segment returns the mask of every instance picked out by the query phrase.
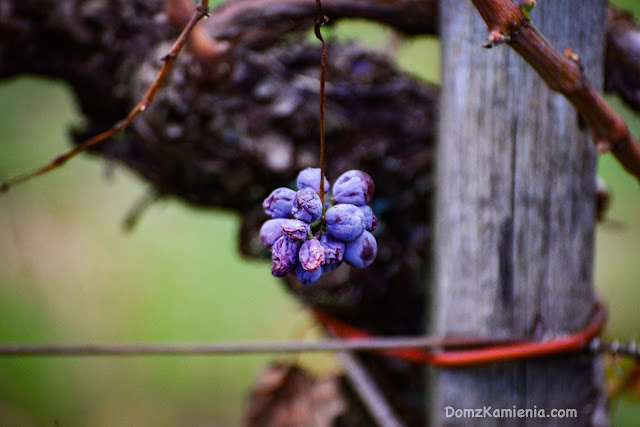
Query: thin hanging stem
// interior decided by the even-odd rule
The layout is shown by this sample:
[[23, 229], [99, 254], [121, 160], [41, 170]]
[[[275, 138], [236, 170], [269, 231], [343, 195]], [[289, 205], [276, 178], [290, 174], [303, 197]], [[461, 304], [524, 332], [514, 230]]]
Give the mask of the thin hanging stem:
[[325, 125], [325, 91], [326, 69], [326, 44], [321, 33], [321, 27], [327, 23], [328, 19], [324, 14], [322, 7], [321, 0], [316, 0], [317, 10], [318, 17], [317, 17], [315, 25], [315, 34], [322, 44], [321, 66], [320, 85], [320, 100], [319, 104], [320, 114], [320, 170], [321, 174], [320, 181], [320, 196], [323, 206], [323, 216], [325, 211], [324, 202], [325, 191], [324, 184], [325, 175], [324, 164], [324, 155], [325, 151], [324, 147], [325, 137], [324, 133]]

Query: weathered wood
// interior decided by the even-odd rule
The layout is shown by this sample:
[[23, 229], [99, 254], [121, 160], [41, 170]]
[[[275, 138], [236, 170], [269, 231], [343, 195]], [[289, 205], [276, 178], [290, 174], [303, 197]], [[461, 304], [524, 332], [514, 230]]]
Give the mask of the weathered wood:
[[[471, 333], [507, 336], [536, 332], [559, 333], [580, 329], [588, 320], [593, 307], [592, 273], [595, 175], [595, 153], [587, 130], [580, 130], [576, 110], [560, 95], [552, 93], [541, 80], [511, 49], [503, 47], [484, 52], [480, 46], [488, 30], [473, 5], [468, 0], [445, 1], [441, 8], [443, 62], [438, 173], [439, 188], [436, 215], [436, 293], [433, 304], [433, 328], [439, 333]], [[466, 422], [462, 419], [447, 417], [445, 406], [461, 409], [479, 408], [532, 409], [576, 408], [580, 417], [569, 421], [581, 426], [602, 420], [603, 411], [599, 396], [596, 359], [586, 354], [520, 363], [511, 363], [482, 368], [444, 371], [434, 374], [430, 416], [434, 424]], [[538, 3], [532, 14], [534, 22], [555, 48], [569, 47], [580, 55], [588, 76], [597, 88], [601, 86], [604, 37], [604, 0], [549, 0]], [[499, 421], [508, 425], [541, 424], [539, 419], [512, 418]], [[567, 420], [545, 419], [545, 425], [566, 424]], [[494, 419], [475, 420], [474, 424], [496, 424]]]

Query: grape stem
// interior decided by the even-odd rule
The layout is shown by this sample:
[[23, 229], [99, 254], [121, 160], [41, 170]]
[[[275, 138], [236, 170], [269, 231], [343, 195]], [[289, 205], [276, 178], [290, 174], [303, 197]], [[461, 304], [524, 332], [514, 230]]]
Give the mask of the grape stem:
[[321, 42], [322, 46], [321, 65], [320, 88], [320, 99], [319, 103], [320, 115], [320, 184], [319, 195], [323, 204], [322, 211], [322, 219], [325, 213], [324, 198], [325, 192], [324, 181], [325, 177], [324, 162], [324, 139], [325, 117], [325, 91], [326, 69], [326, 44], [321, 33], [321, 27], [325, 25], [328, 21], [328, 17], [324, 15], [321, 0], [316, 0], [317, 10], [317, 14], [318, 14], [315, 25], [315, 35]]

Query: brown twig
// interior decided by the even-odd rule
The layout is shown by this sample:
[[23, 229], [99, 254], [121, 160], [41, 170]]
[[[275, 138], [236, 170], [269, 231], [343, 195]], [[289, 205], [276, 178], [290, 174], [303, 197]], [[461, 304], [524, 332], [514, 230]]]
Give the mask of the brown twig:
[[[188, 48], [194, 55], [200, 64], [211, 64], [221, 57], [228, 53], [230, 45], [226, 42], [219, 41], [210, 36], [202, 25], [193, 28], [188, 37]], [[165, 13], [174, 26], [178, 28], [184, 28], [188, 26], [194, 12], [194, 3], [190, 0], [165, 0]]]
[[505, 42], [529, 63], [551, 89], [564, 95], [574, 106], [588, 124], [596, 137], [596, 142], [606, 142], [610, 147], [610, 151], [628, 172], [640, 180], [640, 146], [637, 141], [631, 134], [621, 116], [615, 112], [592, 86], [584, 74], [580, 63], [576, 55], [568, 49], [562, 54], [555, 50], [524, 15], [516, 3], [506, 0], [471, 0], [488, 26], [489, 34], [486, 48]]
[[[190, 45], [201, 63], [218, 56], [227, 47], [221, 40], [228, 40], [237, 43], [263, 42], [270, 37], [274, 38], [300, 27], [316, 13], [313, 2], [306, 0], [246, 0], [225, 2], [214, 10], [207, 24], [195, 29]], [[607, 17], [605, 89], [616, 93], [635, 110], [640, 110], [640, 98], [637, 94], [640, 87], [640, 61], [635, 60], [640, 56], [640, 29], [630, 13], [608, 6]], [[409, 0], [372, 0], [365, 2], [361, 0], [324, 0], [324, 8], [334, 21], [343, 18], [354, 18], [369, 19], [386, 24], [407, 35], [436, 34], [439, 23], [437, 10], [439, 6], [439, 0], [430, 0], [417, 2]], [[183, 28], [189, 18], [192, 7], [188, 0], [167, 0], [169, 17], [176, 27]], [[497, 32], [492, 35], [500, 38], [506, 36]], [[255, 30], [265, 27], [269, 23], [268, 31]]]
[[[311, 0], [245, 0], [226, 2], [215, 9], [207, 25], [210, 35], [216, 39], [231, 40], [239, 38], [251, 37], [251, 31], [269, 26], [270, 31], [287, 32], [301, 25], [317, 13], [317, 6]], [[352, 18], [371, 19], [386, 24], [407, 35], [432, 34], [437, 33], [437, 0], [422, 0], [418, 2], [414, 0], [323, 0], [324, 13], [334, 18]]]
[[56, 157], [51, 161], [45, 165], [31, 172], [10, 179], [0, 184], [0, 193], [8, 191], [11, 187], [52, 171], [60, 167], [69, 160], [78, 154], [99, 143], [113, 136], [128, 126], [138, 114], [145, 110], [149, 105], [165, 79], [186, 42], [191, 32], [197, 23], [203, 18], [209, 15], [209, 0], [202, 0], [200, 4], [196, 9], [188, 23], [172, 46], [168, 53], [162, 58], [163, 64], [154, 81], [147, 91], [144, 96], [130, 111], [125, 118], [116, 123], [113, 127], [92, 137], [89, 138], [68, 151]]
[[[230, 46], [221, 41], [227, 40], [233, 43], [265, 42], [269, 37], [274, 38], [300, 27], [315, 14], [315, 4], [306, 0], [243, 0], [223, 3], [212, 12], [211, 18], [205, 25], [195, 29], [190, 40], [190, 46], [201, 63], [218, 57]], [[637, 95], [640, 78], [640, 62], [635, 60], [640, 54], [640, 29], [629, 13], [609, 6], [607, 10], [606, 81], [606, 90], [615, 92], [634, 109], [640, 110], [640, 99]], [[407, 0], [372, 0], [365, 2], [358, 0], [324, 0], [324, 9], [335, 21], [344, 18], [354, 18], [369, 19], [386, 24], [407, 35], [437, 34], [439, 0], [431, 0], [418, 2]], [[183, 28], [190, 17], [192, 6], [188, 0], [167, 0], [168, 15], [176, 27]], [[268, 22], [269, 29], [263, 32]], [[501, 33], [495, 33], [499, 38]]]
[[[225, 3], [217, 8], [207, 23], [207, 34], [199, 26], [191, 28], [190, 44], [195, 44], [194, 51], [201, 62], [218, 56], [229, 47], [225, 44], [216, 40], [231, 40], [258, 35], [250, 28], [263, 28], [270, 22], [270, 32], [281, 34], [291, 30], [291, 24], [299, 26], [306, 18], [314, 16], [315, 4], [306, 0], [246, 0]], [[434, 34], [437, 27], [437, 0], [422, 1], [417, 4], [410, 0], [373, 0], [365, 2], [358, 0], [324, 0], [324, 10], [334, 18], [355, 17], [375, 20], [389, 25], [406, 34]], [[638, 80], [636, 73], [640, 68], [631, 58], [638, 57], [632, 54], [640, 49], [637, 43], [631, 42], [640, 31], [627, 14], [613, 11], [610, 7], [608, 14], [607, 49], [607, 89], [616, 91], [628, 103]], [[614, 154], [627, 169], [637, 176], [639, 149], [620, 118], [604, 103], [599, 95], [589, 93], [591, 89], [583, 88], [581, 92], [591, 106], [585, 109], [596, 109], [597, 119], [590, 118], [589, 124], [598, 131], [597, 135], [611, 144]], [[121, 121], [112, 128], [88, 140], [39, 169], [0, 184], [0, 192], [8, 190], [10, 186], [55, 169], [80, 152], [120, 132], [146, 104], [140, 103]], [[517, 50], [524, 39], [529, 38], [530, 26], [521, 20], [522, 15], [513, 3], [506, 1], [494, 1], [487, 4], [498, 11], [494, 24], [509, 17], [515, 18], [515, 26], [504, 25], [495, 27], [504, 29], [494, 35], [507, 35], [521, 28], [525, 29], [519, 39], [511, 44]], [[189, 18], [180, 7], [184, 0], [167, 0], [168, 8], [168, 14], [175, 23]], [[172, 62], [170, 53], [160, 73], [166, 74]], [[573, 103], [584, 102], [577, 93], [568, 97]], [[574, 75], [582, 75], [578, 67], [574, 64], [569, 68]], [[563, 66], [572, 62], [558, 54]], [[481, 7], [487, 2], [483, 0], [475, 3]], [[207, 7], [209, 1], [203, 1], [201, 6]], [[552, 57], [545, 59], [548, 66]], [[147, 106], [151, 99], [146, 99]], [[580, 77], [578, 84], [584, 80]], [[621, 72], [623, 81], [621, 86]]]

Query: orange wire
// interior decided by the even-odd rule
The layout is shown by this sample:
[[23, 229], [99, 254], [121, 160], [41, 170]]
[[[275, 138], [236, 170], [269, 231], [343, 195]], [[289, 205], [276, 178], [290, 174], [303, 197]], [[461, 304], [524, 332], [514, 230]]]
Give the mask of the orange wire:
[[[606, 311], [603, 301], [597, 300], [595, 306], [595, 312], [591, 320], [583, 329], [568, 335], [543, 341], [531, 341], [462, 350], [443, 351], [435, 353], [419, 349], [403, 349], [379, 351], [380, 354], [416, 363], [427, 364], [443, 368], [457, 368], [542, 357], [575, 352], [583, 350], [590, 341], [601, 333], [606, 322]], [[372, 336], [367, 332], [351, 326], [327, 314], [320, 309], [314, 308], [314, 313], [317, 319], [333, 334], [344, 339], [367, 338]]]

